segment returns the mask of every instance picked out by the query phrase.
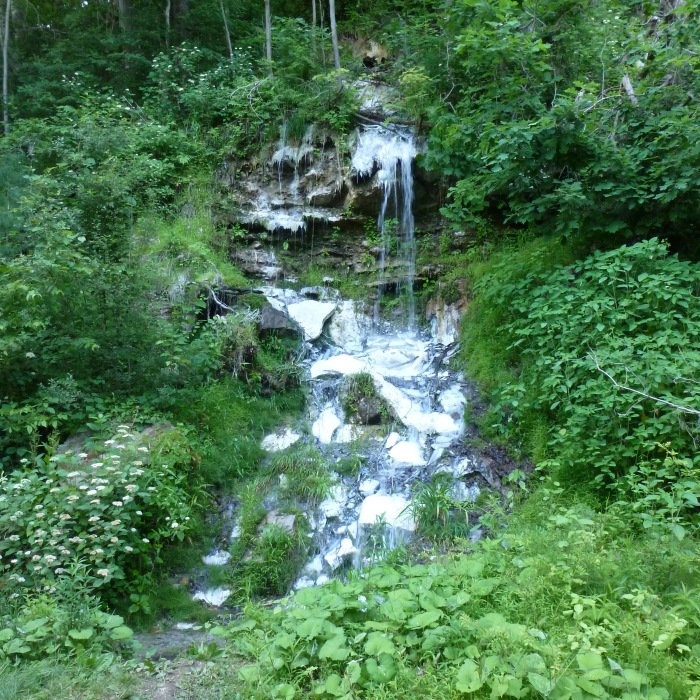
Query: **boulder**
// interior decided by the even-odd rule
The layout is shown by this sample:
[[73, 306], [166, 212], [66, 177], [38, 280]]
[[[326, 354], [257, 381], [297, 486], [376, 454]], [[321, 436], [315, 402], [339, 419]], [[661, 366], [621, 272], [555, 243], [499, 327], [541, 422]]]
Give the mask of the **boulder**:
[[261, 443], [261, 447], [268, 452], [278, 452], [286, 449], [300, 440], [301, 436], [288, 428], [287, 428], [280, 432], [271, 434], [265, 437]]
[[415, 521], [408, 509], [410, 502], [402, 496], [383, 494], [379, 493], [371, 495], [364, 499], [360, 511], [358, 521], [360, 525], [368, 526], [375, 525], [378, 521], [384, 522], [387, 526], [411, 532], [415, 531], [416, 525]]
[[287, 308], [290, 317], [297, 322], [304, 332], [305, 340], [312, 341], [320, 337], [325, 323], [332, 315], [336, 309], [336, 305], [332, 303], [327, 303], [310, 300], [306, 300], [298, 303], [290, 304]]
[[341, 421], [336, 414], [333, 408], [329, 406], [323, 410], [319, 417], [312, 425], [312, 434], [323, 444], [330, 444], [334, 433], [341, 426]]
[[267, 304], [262, 308], [258, 324], [260, 334], [273, 333], [288, 335], [296, 335], [300, 330], [296, 323], [288, 317], [288, 316], [283, 310], [275, 308], [271, 304]]

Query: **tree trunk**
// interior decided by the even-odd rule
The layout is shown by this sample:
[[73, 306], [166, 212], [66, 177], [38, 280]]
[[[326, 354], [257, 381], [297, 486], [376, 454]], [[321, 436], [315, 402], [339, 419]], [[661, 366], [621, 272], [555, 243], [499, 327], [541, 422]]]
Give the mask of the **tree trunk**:
[[316, 27], [317, 21], [316, 4], [316, 0], [312, 0], [312, 57], [315, 61], [317, 52], [316, 47]]
[[3, 37], [2, 45], [3, 65], [3, 117], [4, 133], [8, 134], [10, 129], [9, 114], [9, 60], [8, 56], [10, 29], [10, 17], [12, 9], [12, 0], [6, 0]]
[[170, 47], [170, 39], [171, 17], [171, 0], [166, 0], [165, 11], [164, 9], [165, 23], [165, 36], [166, 48], [169, 49]]
[[[329, 16], [331, 28], [331, 33], [335, 68], [338, 72], [341, 68], [340, 61], [338, 40], [335, 11], [335, 0], [329, 0]], [[343, 82], [339, 74], [339, 81]]]
[[272, 75], [272, 51], [271, 28], [271, 17], [270, 0], [265, 0], [265, 25], [266, 47], [266, 57], [269, 64], [269, 71]]
[[219, 0], [220, 8], [222, 16], [224, 27], [227, 47], [229, 59], [233, 59], [233, 52], [231, 39], [225, 10], [223, 0]]
[[128, 31], [131, 27], [131, 19], [132, 9], [131, 0], [117, 0], [118, 15], [119, 21], [119, 26], [122, 31]]

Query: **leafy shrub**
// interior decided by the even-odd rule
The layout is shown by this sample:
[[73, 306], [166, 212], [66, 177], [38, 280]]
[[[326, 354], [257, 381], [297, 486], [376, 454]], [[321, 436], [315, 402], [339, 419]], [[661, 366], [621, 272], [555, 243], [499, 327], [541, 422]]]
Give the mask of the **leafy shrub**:
[[88, 586], [103, 596], [113, 597], [117, 593], [134, 595], [147, 589], [162, 546], [169, 541], [182, 540], [191, 528], [191, 518], [198, 495], [187, 488], [184, 477], [169, 466], [151, 463], [148, 447], [122, 425], [116, 437], [100, 446], [97, 456], [69, 451], [36, 460], [31, 470], [14, 472], [1, 478], [0, 490], [1, 579], [6, 591], [17, 593], [55, 587], [72, 576], [76, 566], [82, 567], [82, 576]]
[[471, 358], [489, 329], [494, 330], [490, 342], [501, 368], [494, 389], [496, 413], [501, 417], [499, 428], [504, 436], [524, 439], [527, 428], [545, 437], [552, 462], [573, 477], [586, 480], [603, 479], [610, 482], [640, 460], [663, 460], [666, 454], [659, 446], [664, 443], [680, 454], [691, 454], [697, 427], [693, 412], [699, 401], [700, 355], [697, 350], [700, 327], [693, 313], [700, 290], [700, 268], [669, 254], [667, 245], [654, 239], [608, 252], [598, 252], [570, 266], [552, 269], [546, 258], [556, 244], [536, 244], [514, 259], [501, 256], [475, 285], [476, 302], [472, 308], [473, 324], [465, 323], [466, 356]]
[[81, 571], [73, 570], [78, 577], [70, 583], [76, 585], [72, 594], [64, 590], [59, 597], [42, 594], [29, 595], [13, 614], [0, 617], [4, 626], [0, 630], [0, 659], [23, 660], [41, 658], [59, 653], [63, 656], [77, 655], [83, 659], [92, 655], [130, 645], [133, 635], [132, 630], [125, 625], [122, 617], [104, 612], [100, 608], [98, 599], [81, 589]]

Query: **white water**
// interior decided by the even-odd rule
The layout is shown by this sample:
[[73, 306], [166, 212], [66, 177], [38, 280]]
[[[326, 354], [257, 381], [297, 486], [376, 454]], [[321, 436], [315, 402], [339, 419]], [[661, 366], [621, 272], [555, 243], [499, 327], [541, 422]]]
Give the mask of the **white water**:
[[415, 329], [415, 305], [413, 291], [415, 272], [415, 223], [412, 209], [414, 194], [412, 166], [417, 153], [415, 139], [412, 133], [391, 131], [383, 127], [375, 127], [358, 133], [358, 144], [352, 159], [352, 169], [361, 177], [367, 177], [375, 172], [384, 194], [377, 220], [377, 227], [381, 237], [381, 248], [379, 261], [379, 276], [378, 299], [375, 311], [375, 321], [379, 320], [379, 307], [383, 290], [387, 280], [386, 268], [388, 256], [394, 252], [405, 271], [398, 285], [398, 291], [404, 294], [406, 301], [406, 328]]
[[[378, 302], [371, 319], [362, 307], [326, 289], [321, 301], [310, 300], [303, 291], [268, 287], [261, 290], [273, 306], [301, 323], [307, 343], [307, 366], [311, 389], [311, 438], [331, 462], [359, 454], [365, 463], [358, 477], [339, 477], [327, 499], [307, 514], [318, 553], [308, 562], [294, 588], [324, 584], [345, 564], [361, 565], [375, 558], [378, 540], [382, 548], [390, 548], [411, 538], [416, 526], [410, 507], [413, 486], [440, 471], [462, 476], [464, 458], [456, 448], [464, 429], [463, 417], [466, 400], [460, 375], [448, 370], [449, 356], [440, 340], [457, 337], [454, 328], [441, 328], [439, 334], [421, 334], [416, 330], [413, 285], [415, 262], [412, 165], [417, 151], [414, 136], [373, 127], [359, 134], [351, 166], [359, 178], [376, 175], [384, 194], [376, 223], [382, 239], [379, 263], [380, 295], [387, 280], [388, 255], [400, 258], [402, 274], [398, 287], [406, 306], [401, 330], [381, 322]], [[391, 423], [371, 428], [351, 423], [341, 407], [340, 394], [346, 376], [367, 371], [394, 419]], [[260, 202], [254, 215], [270, 229], [304, 230], [306, 210], [275, 210], [272, 202]], [[283, 162], [295, 163], [295, 172], [311, 143], [311, 131], [299, 147], [288, 146], [284, 130], [272, 161], [277, 165], [280, 182]], [[284, 430], [263, 439], [262, 447], [273, 453], [299, 440], [303, 430]], [[225, 599], [229, 591], [215, 589], [197, 594], [209, 602]], [[465, 498], [476, 497], [462, 482], [456, 480], [454, 492]], [[219, 552], [213, 552], [208, 562], [218, 561]]]

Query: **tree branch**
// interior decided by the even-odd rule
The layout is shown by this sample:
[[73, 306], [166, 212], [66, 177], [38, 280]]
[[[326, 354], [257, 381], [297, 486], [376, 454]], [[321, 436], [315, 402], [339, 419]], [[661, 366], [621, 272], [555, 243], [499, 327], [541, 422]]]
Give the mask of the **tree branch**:
[[[674, 403], [627, 386], [619, 383], [614, 377], [603, 369], [600, 365], [596, 354], [591, 352], [591, 356], [595, 363], [596, 369], [609, 379], [615, 387], [661, 404], [668, 406], [684, 413], [700, 416], [700, 411], [689, 407]], [[625, 370], [628, 371], [625, 366]]]

